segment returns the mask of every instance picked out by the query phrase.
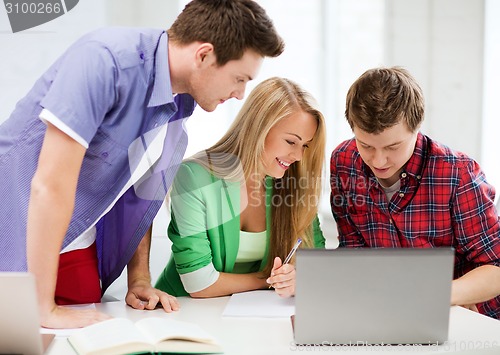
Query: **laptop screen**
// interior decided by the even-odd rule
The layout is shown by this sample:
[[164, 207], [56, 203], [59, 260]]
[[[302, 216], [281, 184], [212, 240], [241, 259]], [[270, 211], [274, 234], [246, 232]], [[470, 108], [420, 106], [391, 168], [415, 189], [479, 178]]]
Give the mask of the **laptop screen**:
[[0, 318], [0, 354], [43, 354], [44, 350], [49, 344], [53, 337], [52, 335], [43, 343], [40, 331], [40, 325], [36, 292], [35, 281], [33, 275], [29, 273], [17, 272], [0, 272], [0, 313], [2, 316]]
[[378, 344], [434, 344], [447, 341], [451, 293], [451, 283], [453, 275], [454, 250], [450, 248], [412, 249], [358, 249], [340, 248], [338, 249], [302, 249], [297, 251], [296, 264], [297, 273], [295, 302], [296, 310], [294, 324], [295, 340], [296, 344], [342, 344], [355, 345]]

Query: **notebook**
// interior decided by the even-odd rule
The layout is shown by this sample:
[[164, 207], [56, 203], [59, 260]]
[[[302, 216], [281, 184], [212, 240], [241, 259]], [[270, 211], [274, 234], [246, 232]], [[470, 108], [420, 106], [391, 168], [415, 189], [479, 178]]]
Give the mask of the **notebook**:
[[346, 345], [399, 344], [425, 344], [434, 345], [442, 343], [448, 339], [448, 332], [451, 290], [451, 283], [453, 276], [454, 248], [439, 248], [419, 249], [399, 248], [359, 249], [341, 248], [339, 249], [301, 249], [297, 251], [296, 262], [296, 275], [295, 316], [293, 320], [295, 344]]
[[35, 281], [32, 274], [23, 272], [0, 272], [0, 354], [13, 354], [40, 355], [44, 353], [54, 338], [54, 334], [40, 334], [40, 324], [36, 294]]

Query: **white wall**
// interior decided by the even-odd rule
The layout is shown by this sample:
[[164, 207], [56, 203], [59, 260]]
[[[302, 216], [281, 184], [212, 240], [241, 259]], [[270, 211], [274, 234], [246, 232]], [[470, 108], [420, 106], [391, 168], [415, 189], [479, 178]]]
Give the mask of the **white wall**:
[[[328, 126], [327, 156], [340, 141], [352, 135], [343, 115], [345, 95], [349, 86], [365, 69], [380, 65], [403, 65], [412, 71], [422, 85], [427, 101], [427, 115], [424, 127], [425, 132], [443, 142], [472, 155], [483, 165], [491, 181], [498, 182], [500, 178], [500, 169], [494, 143], [499, 129], [496, 106], [498, 91], [494, 86], [499, 80], [499, 30], [500, 5], [496, 0], [257, 0], [268, 12], [286, 43], [285, 53], [278, 58], [266, 60], [258, 77], [248, 86], [248, 92], [259, 82], [270, 76], [279, 75], [295, 80], [316, 96], [325, 114]], [[67, 14], [39, 27], [15, 34], [11, 34], [5, 11], [0, 8], [0, 122], [8, 117], [15, 104], [29, 89], [38, 77], [71, 43], [84, 33], [96, 28], [109, 25], [168, 27], [187, 0], [84, 0]], [[241, 102], [231, 101], [209, 114], [197, 109], [187, 125], [190, 132], [189, 155], [208, 146], [221, 136], [241, 106]], [[328, 226], [332, 221], [328, 203], [328, 179], [325, 179], [322, 218]], [[154, 234], [164, 236], [167, 218], [158, 218]], [[335, 229], [327, 227], [328, 237], [335, 237]], [[328, 161], [326, 161], [325, 178], [328, 172]]]
[[86, 0], [80, 2], [72, 11], [48, 23], [26, 31], [12, 34], [5, 8], [0, 5], [0, 122], [8, 118], [18, 100], [31, 88], [35, 81], [75, 39], [90, 30], [106, 25], [106, 14], [102, 0]]
[[500, 92], [498, 88], [500, 80], [500, 20], [500, 1], [496, 0], [486, 0], [485, 15], [485, 46], [484, 65], [483, 116], [481, 154], [481, 163], [487, 174], [489, 180], [497, 189], [497, 201], [499, 201], [500, 187], [500, 160], [499, 156], [500, 146], [499, 140], [500, 132], [500, 124], [498, 104], [500, 97]]
[[387, 30], [385, 46], [386, 63], [392, 65], [403, 65], [413, 73], [421, 85], [426, 99], [426, 118], [424, 122], [423, 131], [432, 137], [456, 149], [466, 152], [480, 161], [481, 154], [483, 75], [484, 29], [484, 1], [456, 0], [387, 0], [387, 15], [386, 20]]
[[386, 0], [385, 64], [390, 65], [403, 65], [413, 73], [421, 85], [426, 99], [426, 116], [422, 130], [435, 139], [471, 156], [481, 164], [489, 182], [498, 188], [500, 187], [500, 162], [498, 156], [498, 136], [500, 132], [500, 120], [498, 120], [498, 83], [500, 79], [500, 21], [500, 2], [496, 0]]
[[[257, 0], [268, 12], [286, 43], [285, 53], [278, 58], [266, 60], [258, 77], [248, 87], [248, 92], [259, 82], [270, 76], [281, 75], [296, 81], [315, 95], [326, 117], [328, 128], [327, 157], [338, 143], [352, 135], [344, 117], [344, 103], [347, 90], [353, 81], [368, 68], [381, 65], [401, 65], [407, 67], [416, 77], [422, 86], [427, 103], [427, 114], [423, 130], [433, 137], [476, 158], [483, 166], [489, 178], [496, 186], [500, 186], [500, 167], [496, 144], [500, 130], [497, 105], [500, 74], [500, 0]], [[0, 123], [7, 118], [17, 102], [29, 89], [45, 69], [76, 39], [90, 30], [109, 25], [147, 26], [167, 29], [188, 0], [83, 0], [69, 13], [48, 23], [20, 33], [12, 34], [5, 11], [0, 7]], [[229, 101], [210, 114], [197, 109], [187, 125], [190, 132], [190, 141], [186, 156], [207, 147], [223, 134], [241, 106], [241, 102]], [[162, 210], [155, 222], [154, 235], [156, 239], [152, 257], [153, 279], [157, 276], [168, 256], [169, 241], [165, 237], [168, 219], [166, 210]], [[328, 159], [325, 168], [324, 196], [321, 207], [321, 218], [329, 246], [335, 246], [336, 229], [328, 205]], [[124, 283], [112, 286], [110, 292], [123, 296]]]

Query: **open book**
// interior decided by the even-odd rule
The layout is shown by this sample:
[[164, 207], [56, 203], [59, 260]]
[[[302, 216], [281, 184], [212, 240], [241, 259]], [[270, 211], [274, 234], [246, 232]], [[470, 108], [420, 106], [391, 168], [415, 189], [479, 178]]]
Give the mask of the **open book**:
[[162, 353], [193, 354], [222, 353], [223, 351], [214, 338], [195, 324], [157, 317], [150, 317], [134, 322], [125, 318], [115, 318], [91, 325], [79, 330], [68, 337], [68, 340], [79, 355], [90, 355], [94, 354], [105, 355], [148, 353]]

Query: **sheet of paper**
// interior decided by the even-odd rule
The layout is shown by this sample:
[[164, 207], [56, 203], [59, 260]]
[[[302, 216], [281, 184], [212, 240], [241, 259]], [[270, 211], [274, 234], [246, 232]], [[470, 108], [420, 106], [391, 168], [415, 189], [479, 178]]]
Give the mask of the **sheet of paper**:
[[295, 313], [295, 302], [294, 297], [285, 298], [281, 298], [277, 293], [272, 290], [259, 290], [233, 294], [230, 298], [224, 310], [222, 315], [226, 317], [250, 317], [273, 318], [287, 318]]

